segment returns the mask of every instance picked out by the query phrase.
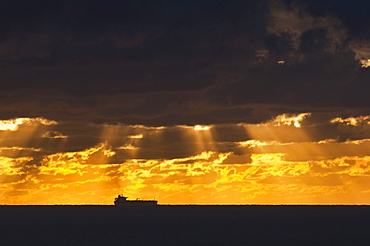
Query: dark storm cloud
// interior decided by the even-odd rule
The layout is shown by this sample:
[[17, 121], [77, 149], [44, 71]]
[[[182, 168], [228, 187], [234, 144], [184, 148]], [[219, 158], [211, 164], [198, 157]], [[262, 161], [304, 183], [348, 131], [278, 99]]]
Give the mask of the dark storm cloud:
[[370, 74], [366, 64], [370, 58], [370, 21], [366, 11], [370, 4], [365, 1], [357, 1], [350, 6], [344, 1], [329, 3], [318, 1], [175, 1], [67, 1], [59, 2], [37, 1], [9, 1], [1, 3], [0, 44], [0, 81], [2, 88], [0, 113], [2, 118], [29, 117], [42, 117], [59, 121], [112, 122], [123, 122], [127, 124], [159, 125], [233, 123], [245, 122], [256, 123], [266, 121], [281, 113], [320, 112], [326, 109], [338, 117], [345, 108], [353, 108], [349, 115], [364, 115], [369, 107], [368, 97]]
[[[130, 1], [121, 2], [109, 1], [104, 3], [96, 2], [68, 2], [50, 4], [38, 1], [27, 3], [18, 3], [3, 4], [2, 9], [4, 24], [1, 46], [2, 52], [0, 59], [5, 66], [2, 80], [19, 90], [18, 86], [29, 87], [37, 89], [46, 88], [58, 89], [79, 95], [100, 93], [133, 92], [196, 90], [206, 87], [214, 83], [214, 69], [212, 61], [217, 55], [219, 48], [226, 43], [222, 42], [215, 46], [212, 36], [200, 34], [207, 31], [208, 21], [213, 27], [213, 13], [203, 15], [205, 20], [201, 19], [196, 6], [192, 7], [187, 11], [182, 9], [184, 4], [173, 4], [169, 6], [163, 2], [153, 3]], [[198, 47], [203, 40], [205, 48]], [[77, 91], [77, 86], [84, 90]]]

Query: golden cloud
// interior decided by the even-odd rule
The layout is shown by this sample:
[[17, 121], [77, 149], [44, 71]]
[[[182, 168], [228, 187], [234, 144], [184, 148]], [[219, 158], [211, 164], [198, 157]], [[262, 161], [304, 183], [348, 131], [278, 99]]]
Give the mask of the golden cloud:
[[279, 115], [274, 119], [268, 122], [267, 125], [272, 124], [270, 125], [277, 126], [291, 126], [291, 125], [298, 128], [301, 127], [301, 123], [305, 118], [310, 116], [312, 114], [310, 113], [301, 113], [296, 115], [292, 114], [293, 115], [285, 114]]
[[[15, 146], [2, 147], [0, 154], [0, 204], [112, 204], [113, 199], [118, 193], [123, 193], [131, 198], [156, 199], [163, 204], [231, 204], [252, 203], [256, 204], [349, 203], [370, 203], [370, 199], [366, 195], [370, 189], [370, 139], [349, 140], [341, 143], [335, 139], [326, 139], [314, 142], [301, 121], [311, 114], [303, 113], [295, 115], [282, 115], [264, 124], [239, 124], [235, 126], [238, 130], [247, 132], [253, 138], [234, 142], [218, 142], [221, 129], [232, 129], [232, 125], [226, 127], [217, 125], [203, 126], [144, 127], [140, 126], [110, 126], [102, 127], [101, 143], [83, 150], [48, 153], [41, 144], [38, 148]], [[166, 149], [179, 141], [185, 141], [183, 147], [192, 150], [186, 156], [153, 158], [149, 156], [138, 158], [145, 149]], [[336, 118], [330, 122], [356, 128], [369, 122], [368, 115], [354, 118]], [[23, 124], [23, 128], [35, 129], [32, 125]], [[22, 152], [22, 156], [9, 154], [8, 152]], [[44, 128], [43, 133], [53, 131], [53, 129]], [[35, 135], [29, 133], [26, 142]], [[59, 141], [51, 137], [48, 141]], [[125, 152], [136, 152], [132, 156]], [[18, 127], [11, 132], [21, 131]], [[224, 149], [219, 146], [231, 146]]]
[[340, 117], [332, 119], [330, 122], [333, 123], [341, 123], [348, 126], [358, 126], [362, 124], [365, 124], [370, 125], [370, 116], [358, 116], [360, 117], [356, 117], [340, 118]]
[[32, 125], [36, 124], [49, 125], [54, 125], [58, 123], [55, 121], [48, 120], [43, 118], [16, 118], [14, 119], [4, 120], [0, 120], [0, 130], [5, 130], [16, 131], [20, 125]]

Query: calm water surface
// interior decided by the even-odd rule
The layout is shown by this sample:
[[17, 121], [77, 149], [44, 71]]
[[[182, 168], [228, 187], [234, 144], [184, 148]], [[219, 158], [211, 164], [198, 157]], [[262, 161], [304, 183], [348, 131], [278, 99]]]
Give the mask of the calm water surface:
[[370, 245], [370, 206], [160, 206], [153, 208], [132, 208], [128, 209], [111, 206], [0, 206], [0, 235], [1, 245], [174, 245], [178, 246], [185, 245], [308, 245]]

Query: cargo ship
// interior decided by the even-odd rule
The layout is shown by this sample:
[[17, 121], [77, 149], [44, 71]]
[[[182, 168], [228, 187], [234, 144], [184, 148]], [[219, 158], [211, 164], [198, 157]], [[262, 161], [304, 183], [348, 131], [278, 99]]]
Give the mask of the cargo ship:
[[117, 206], [148, 206], [152, 207], [153, 206], [157, 206], [157, 201], [155, 200], [142, 200], [138, 199], [134, 200], [127, 200], [128, 197], [126, 197], [122, 195], [119, 195], [115, 198], [114, 203]]

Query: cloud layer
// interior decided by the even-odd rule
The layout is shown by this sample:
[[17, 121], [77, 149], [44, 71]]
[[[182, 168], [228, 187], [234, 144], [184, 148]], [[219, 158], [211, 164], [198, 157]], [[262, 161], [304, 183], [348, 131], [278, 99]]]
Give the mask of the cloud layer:
[[39, 0], [28, 3], [13, 1], [0, 2], [0, 87], [0, 204], [84, 204], [89, 203], [110, 204], [117, 193], [124, 193], [131, 197], [156, 198], [162, 203], [331, 203], [369, 203], [368, 170], [369, 159], [370, 119], [369, 83], [370, 39], [369, 2], [363, 1], [351, 4], [343, 0], [328, 3], [321, 1], [236, 1], [159, 1], [67, 1], [51, 3]]
[[369, 106], [367, 95], [369, 88], [369, 25], [368, 16], [362, 12], [368, 5], [363, 1], [349, 12], [339, 2], [328, 5], [313, 0], [309, 4], [298, 1], [247, 1], [231, 4], [224, 0], [208, 2], [189, 1], [182, 3], [135, 1], [118, 2], [113, 0], [102, 3], [91, 1], [48, 3], [37, 1], [26, 4], [15, 1], [1, 4], [1, 13], [4, 19], [0, 42], [1, 82], [1, 114], [3, 119], [26, 117], [41, 117], [62, 121], [86, 121], [98, 123], [116, 122], [157, 126], [182, 124], [247, 123], [261, 122], [280, 114], [350, 109], [353, 116], [367, 115]]
[[[0, 122], [9, 128], [0, 131], [1, 178], [0, 199], [1, 204], [111, 204], [116, 193], [124, 193], [131, 197], [151, 198], [155, 197], [163, 204], [307, 204], [368, 204], [370, 161], [370, 116], [338, 118], [320, 122], [311, 122], [314, 115], [307, 113], [295, 115], [281, 115], [262, 124], [182, 125], [167, 127], [148, 127], [141, 125], [84, 125], [85, 132], [73, 131], [71, 126], [66, 127], [62, 124], [44, 119], [17, 119]], [[10, 127], [9, 122], [16, 124], [23, 121], [15, 127]]]

